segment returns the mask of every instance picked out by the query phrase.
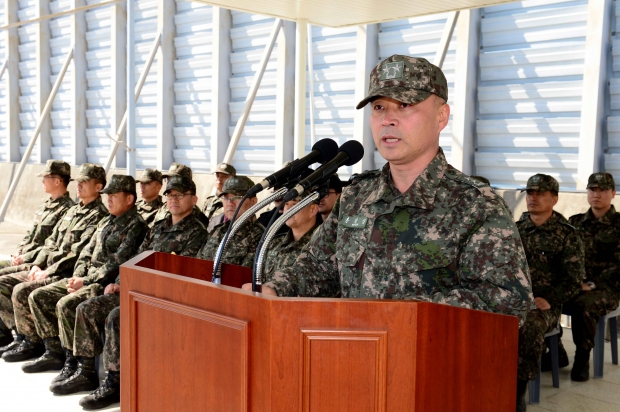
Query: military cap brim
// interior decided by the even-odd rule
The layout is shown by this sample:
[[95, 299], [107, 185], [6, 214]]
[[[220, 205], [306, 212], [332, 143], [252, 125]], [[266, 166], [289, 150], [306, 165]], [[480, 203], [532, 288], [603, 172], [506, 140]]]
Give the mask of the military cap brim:
[[360, 109], [367, 105], [370, 102], [380, 97], [385, 97], [394, 99], [403, 103], [412, 104], [416, 104], [425, 100], [433, 94], [433, 93], [424, 90], [412, 89], [407, 87], [397, 86], [392, 86], [390, 87], [385, 87], [377, 90], [358, 103], [355, 109]]
[[70, 181], [85, 182], [86, 182], [92, 179], [92, 177], [86, 176], [79, 176], [75, 178], [71, 178]]
[[174, 184], [172, 185], [168, 185], [165, 191], [164, 192], [164, 196], [172, 190], [175, 190], [181, 193], [184, 193], [189, 190], [191, 191], [192, 190], [190, 187], [186, 187], [182, 185], [178, 184]]

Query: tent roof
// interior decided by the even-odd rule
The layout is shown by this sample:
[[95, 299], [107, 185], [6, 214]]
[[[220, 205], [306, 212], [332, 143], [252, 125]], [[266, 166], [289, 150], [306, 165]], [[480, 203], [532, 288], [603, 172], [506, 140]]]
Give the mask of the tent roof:
[[483, 7], [493, 5], [511, 2], [515, 0], [359, 0], [193, 0], [199, 2], [230, 9], [282, 18], [295, 21], [304, 20], [311, 24], [329, 27], [341, 27], [376, 23], [444, 12]]

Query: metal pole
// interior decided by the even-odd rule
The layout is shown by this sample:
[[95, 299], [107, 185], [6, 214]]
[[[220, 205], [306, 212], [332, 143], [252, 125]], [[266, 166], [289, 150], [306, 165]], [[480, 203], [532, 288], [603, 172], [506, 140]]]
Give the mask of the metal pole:
[[455, 11], [450, 14], [447, 19], [443, 34], [442, 35], [433, 63], [440, 68], [442, 68], [449, 45], [451, 39], [455, 28], [459, 13], [459, 11]]
[[135, 176], [135, 171], [136, 167], [135, 160], [135, 150], [136, 146], [135, 137], [135, 105], [136, 107], [134, 83], [135, 85], [135, 51], [134, 36], [135, 35], [134, 1], [128, 1], [127, 6], [127, 96], [127, 174], [131, 176]]
[[31, 140], [28, 145], [9, 188], [0, 210], [0, 222], [4, 221], [5, 214], [12, 197], [33, 149], [41, 132], [43, 121], [49, 114], [52, 108], [52, 104], [61, 85], [65, 74], [73, 58], [74, 47], [72, 46], [60, 71], [48, 98], [41, 114], [39, 118]]
[[[161, 31], [155, 39], [148, 59], [147, 60], [146, 65], [135, 88], [135, 95], [134, 102], [138, 99], [156, 55], [160, 43], [161, 35]], [[122, 138], [126, 130], [127, 124], [128, 112], [126, 111], [122, 119], [115, 137], [114, 136], [115, 143], [106, 162], [105, 169], [106, 173], [108, 171], [116, 154], [118, 147], [122, 141]]]
[[5, 72], [8, 65], [8, 58], [7, 58], [2, 65], [2, 67], [0, 69], [0, 79], [2, 78]]
[[315, 129], [314, 106], [314, 97], [313, 74], [313, 50], [312, 25], [308, 24], [307, 28], [308, 58], [309, 99], [310, 129], [311, 138], [310, 141], [310, 147], [312, 147], [316, 141]]
[[222, 161], [230, 164], [239, 141], [256, 95], [272, 51], [276, 41], [278, 33], [283, 23], [281, 19], [276, 19], [267, 45], [262, 56], [259, 70], [255, 76], [244, 105], [244, 110], [236, 125], [230, 142], [223, 160]]

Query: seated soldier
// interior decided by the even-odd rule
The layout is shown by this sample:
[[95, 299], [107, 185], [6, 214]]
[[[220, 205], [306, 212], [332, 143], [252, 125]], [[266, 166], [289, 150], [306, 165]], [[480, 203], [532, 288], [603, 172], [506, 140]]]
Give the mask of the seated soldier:
[[163, 178], [161, 172], [155, 169], [146, 168], [141, 177], [135, 181], [140, 182], [140, 194], [142, 198], [136, 202], [136, 205], [138, 212], [149, 226], [152, 227], [154, 222], [155, 217], [159, 209], [164, 205], [161, 197], [159, 194], [162, 187]]
[[545, 335], [557, 326], [561, 313], [562, 304], [579, 293], [585, 273], [583, 244], [575, 228], [560, 214], [552, 209], [558, 201], [559, 184], [552, 176], [537, 173], [529, 179], [525, 190], [527, 194], [526, 201], [528, 212], [523, 214], [517, 224], [527, 258], [536, 308], [529, 311], [524, 324], [519, 331], [519, 352], [517, 394], [517, 411], [526, 411], [525, 393], [528, 381], [536, 378], [545, 343]]
[[[185, 176], [174, 176], [168, 179], [165, 193], [170, 213], [169, 217], [150, 229], [137, 253], [149, 250], [194, 257], [207, 237], [206, 228], [192, 212], [193, 207], [197, 201], [195, 183]], [[111, 311], [120, 305], [120, 274], [114, 283], [107, 286], [103, 295], [86, 300], [77, 306], [74, 330], [73, 355], [85, 359], [93, 359], [102, 352], [102, 343], [100, 338], [106, 323], [106, 318]], [[104, 363], [108, 376], [92, 394], [80, 401], [80, 405], [89, 409], [99, 409], [119, 401], [119, 367], [107, 368], [109, 356], [104, 351]], [[67, 379], [76, 373], [76, 363], [66, 362], [60, 373], [52, 382], [52, 388], [62, 387]], [[118, 329], [114, 333], [113, 337], [106, 328], [106, 348], [115, 342], [119, 344]], [[66, 395], [75, 389], [63, 388]], [[120, 345], [114, 349], [117, 354], [120, 350]]]
[[[227, 221], [217, 225], [197, 255], [198, 258], [209, 260], [214, 260], [216, 253], [221, 241], [224, 237], [236, 209], [242, 197], [254, 186], [254, 182], [246, 176], [238, 176], [233, 178], [229, 178], [224, 185], [223, 190], [220, 196], [223, 202]], [[264, 231], [264, 227], [257, 220], [253, 215], [240, 229], [229, 242], [221, 263], [225, 263], [249, 267], [253, 266], [254, 255], [261, 237]], [[252, 206], [257, 203], [257, 198], [254, 196], [244, 202], [238, 214], [238, 218]]]
[[[92, 297], [102, 294], [106, 286], [114, 281], [119, 272], [119, 266], [135, 254], [149, 228], [137, 212], [135, 205], [136, 198], [134, 177], [113, 174], [110, 184], [100, 193], [107, 194], [107, 203], [110, 214], [99, 223], [96, 233], [81, 253], [75, 266], [71, 277], [37, 289], [29, 295], [28, 300], [31, 310], [32, 316], [24, 320], [30, 329], [36, 328], [38, 336], [44, 339], [46, 350], [41, 357], [22, 366], [23, 371], [29, 373], [61, 369], [66, 361], [73, 362], [73, 327], [75, 323], [75, 310], [78, 304]], [[97, 386], [96, 374], [94, 370], [94, 360], [82, 358], [73, 382], [78, 383], [86, 390], [90, 389], [89, 382]]]
[[[43, 247], [46, 239], [50, 237], [56, 224], [74, 204], [67, 190], [70, 179], [71, 170], [69, 164], [60, 160], [48, 160], [44, 171], [36, 175], [43, 177], [42, 182], [43, 190], [51, 196], [37, 209], [34, 219], [34, 223], [18, 246], [12, 256], [11, 260], [0, 261], [0, 268], [11, 268], [11, 270], [0, 270], [0, 275], [18, 272], [31, 269], [29, 264]], [[0, 320], [0, 346], [4, 346], [12, 342], [13, 338], [10, 329]]]
[[45, 245], [35, 256], [26, 270], [8, 275], [0, 276], [0, 317], [7, 326], [17, 329], [16, 339], [11, 343], [0, 348], [3, 359], [8, 362], [23, 361], [43, 354], [43, 345], [34, 328], [27, 329], [29, 323], [20, 322], [25, 317], [31, 317], [28, 296], [34, 289], [54, 282], [70, 275], [80, 253], [93, 235], [99, 221], [107, 215], [108, 211], [102, 203], [99, 191], [106, 185], [104, 169], [100, 166], [86, 163], [82, 165], [77, 178], [77, 193], [80, 203], [70, 208], [62, 219], [56, 225], [51, 235], [45, 240]]
[[342, 191], [343, 185], [337, 174], [334, 174], [329, 181], [329, 191], [327, 195], [320, 200], [319, 205], [319, 212], [323, 221], [327, 220], [328, 216], [332, 211], [334, 206]]
[[[286, 221], [286, 227], [291, 228], [286, 233], [276, 236], [270, 244], [265, 256], [262, 277], [264, 283], [270, 281], [276, 271], [293, 265], [297, 257], [309, 241], [316, 228], [320, 225], [317, 219], [319, 208], [318, 203], [312, 203], [299, 211], [292, 217]], [[283, 209], [284, 213], [307, 196], [298, 196], [297, 198], [286, 203]]]
[[227, 163], [218, 164], [214, 173], [215, 177], [214, 187], [216, 191], [216, 194], [208, 197], [205, 201], [203, 208], [203, 212], [209, 220], [211, 225], [213, 216], [220, 216], [218, 223], [222, 223], [222, 218], [224, 211], [223, 205], [218, 195], [223, 191], [223, 186], [226, 180], [231, 177], [236, 177], [236, 169], [231, 165]]

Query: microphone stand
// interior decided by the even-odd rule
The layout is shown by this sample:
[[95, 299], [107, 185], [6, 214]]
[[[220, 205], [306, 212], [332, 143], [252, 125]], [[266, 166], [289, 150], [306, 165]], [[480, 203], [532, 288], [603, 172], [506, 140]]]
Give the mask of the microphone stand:
[[256, 212], [275, 200], [282, 197], [288, 190], [286, 187], [283, 187], [247, 210], [245, 213], [235, 220], [231, 220], [230, 227], [219, 246], [215, 256], [211, 282], [218, 284], [221, 284], [221, 261], [224, 255], [229, 242], [239, 230]]

